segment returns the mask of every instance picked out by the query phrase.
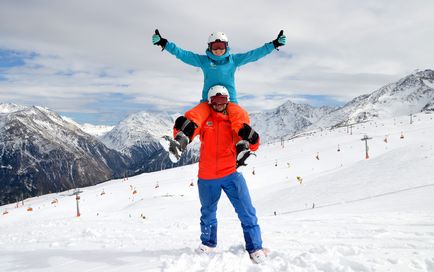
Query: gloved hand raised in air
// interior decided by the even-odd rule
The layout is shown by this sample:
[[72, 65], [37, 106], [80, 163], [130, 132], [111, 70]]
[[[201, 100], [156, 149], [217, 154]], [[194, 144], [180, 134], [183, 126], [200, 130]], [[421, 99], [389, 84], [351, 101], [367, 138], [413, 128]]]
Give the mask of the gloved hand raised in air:
[[152, 42], [154, 45], [161, 46], [164, 51], [164, 49], [167, 43], [167, 39], [161, 37], [161, 36], [158, 29], [157, 30], [156, 28], [155, 33], [152, 37]]
[[283, 30], [281, 30], [278, 35], [276, 39], [272, 41], [275, 48], [277, 49], [278, 47], [286, 45], [286, 37], [283, 33]]

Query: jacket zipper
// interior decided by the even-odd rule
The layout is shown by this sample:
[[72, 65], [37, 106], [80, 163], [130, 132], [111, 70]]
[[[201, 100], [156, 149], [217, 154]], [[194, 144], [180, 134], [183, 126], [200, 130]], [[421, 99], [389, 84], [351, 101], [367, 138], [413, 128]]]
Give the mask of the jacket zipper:
[[215, 166], [216, 164], [216, 169], [215, 171], [217, 177], [218, 167], [218, 155], [219, 139], [219, 125], [221, 124], [217, 123], [216, 130], [216, 161]]

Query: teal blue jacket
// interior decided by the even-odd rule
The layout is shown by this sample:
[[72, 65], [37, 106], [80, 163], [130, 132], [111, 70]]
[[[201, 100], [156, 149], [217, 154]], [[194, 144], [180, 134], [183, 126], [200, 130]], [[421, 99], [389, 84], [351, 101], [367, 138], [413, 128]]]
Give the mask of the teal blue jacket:
[[202, 69], [204, 76], [204, 82], [201, 102], [208, 101], [208, 91], [212, 86], [219, 85], [225, 86], [229, 92], [231, 102], [238, 103], [236, 93], [234, 75], [237, 67], [257, 60], [271, 53], [275, 48], [272, 42], [264, 44], [264, 45], [256, 49], [244, 53], [234, 54], [230, 54], [230, 48], [227, 48], [226, 53], [221, 56], [216, 56], [207, 49], [206, 51], [206, 55], [201, 55], [188, 51], [182, 49], [178, 47], [172, 42], [167, 42], [165, 49], [170, 53], [185, 63]]

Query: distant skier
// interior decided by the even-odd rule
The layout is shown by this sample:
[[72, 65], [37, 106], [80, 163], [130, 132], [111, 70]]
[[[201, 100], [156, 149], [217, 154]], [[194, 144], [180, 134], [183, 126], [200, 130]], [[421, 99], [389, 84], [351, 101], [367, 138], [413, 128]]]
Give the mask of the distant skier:
[[[207, 102], [208, 98], [208, 90], [215, 85], [223, 85], [229, 92], [230, 102], [227, 107], [227, 112], [233, 130], [237, 133], [243, 128], [244, 123], [249, 123], [249, 118], [247, 112], [238, 105], [234, 78], [237, 67], [257, 60], [267, 55], [277, 48], [286, 44], [286, 37], [281, 30], [276, 39], [258, 48], [245, 53], [235, 54], [231, 54], [228, 44], [229, 40], [225, 33], [221, 32], [216, 32], [211, 34], [208, 39], [208, 47], [204, 55], [200, 55], [177, 47], [174, 43], [162, 37], [157, 29], [152, 37], [152, 41], [154, 45], [161, 46], [162, 49], [167, 51], [185, 63], [202, 69], [204, 76], [204, 80], [201, 103], [189, 110], [190, 119], [197, 127], [201, 127], [211, 112]], [[181, 142], [187, 139], [181, 139], [182, 134], [176, 140]]]
[[[225, 87], [219, 85], [211, 88], [208, 94], [208, 106], [211, 111], [203, 126], [192, 131], [192, 137], [200, 135], [201, 144], [198, 177], [198, 187], [201, 206], [201, 216], [200, 220], [201, 234], [200, 238], [202, 242], [197, 250], [202, 253], [211, 253], [217, 245], [217, 220], [216, 216], [217, 206], [222, 190], [226, 193], [240, 219], [247, 250], [253, 262], [262, 263], [266, 260], [265, 252], [262, 247], [261, 233], [255, 209], [252, 204], [246, 182], [242, 174], [236, 171], [237, 166], [236, 149], [243, 145], [243, 150], [248, 149], [254, 151], [259, 147], [259, 135], [246, 123], [237, 135], [232, 131], [227, 111], [230, 95]], [[175, 126], [175, 131], [182, 128]]]

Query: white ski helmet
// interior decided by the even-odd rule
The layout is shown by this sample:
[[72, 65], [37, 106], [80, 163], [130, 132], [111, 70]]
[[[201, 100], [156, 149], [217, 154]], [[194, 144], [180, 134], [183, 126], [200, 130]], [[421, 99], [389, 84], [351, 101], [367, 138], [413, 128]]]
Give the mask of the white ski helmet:
[[211, 34], [208, 39], [208, 44], [212, 43], [216, 41], [219, 41], [228, 43], [228, 39], [225, 33], [221, 32], [215, 32]]
[[227, 101], [229, 101], [229, 97], [230, 98], [228, 90], [224, 86], [220, 85], [216, 85], [212, 87], [211, 87], [208, 92], [208, 103], [211, 104], [211, 98], [215, 96], [225, 96], [227, 97]]

